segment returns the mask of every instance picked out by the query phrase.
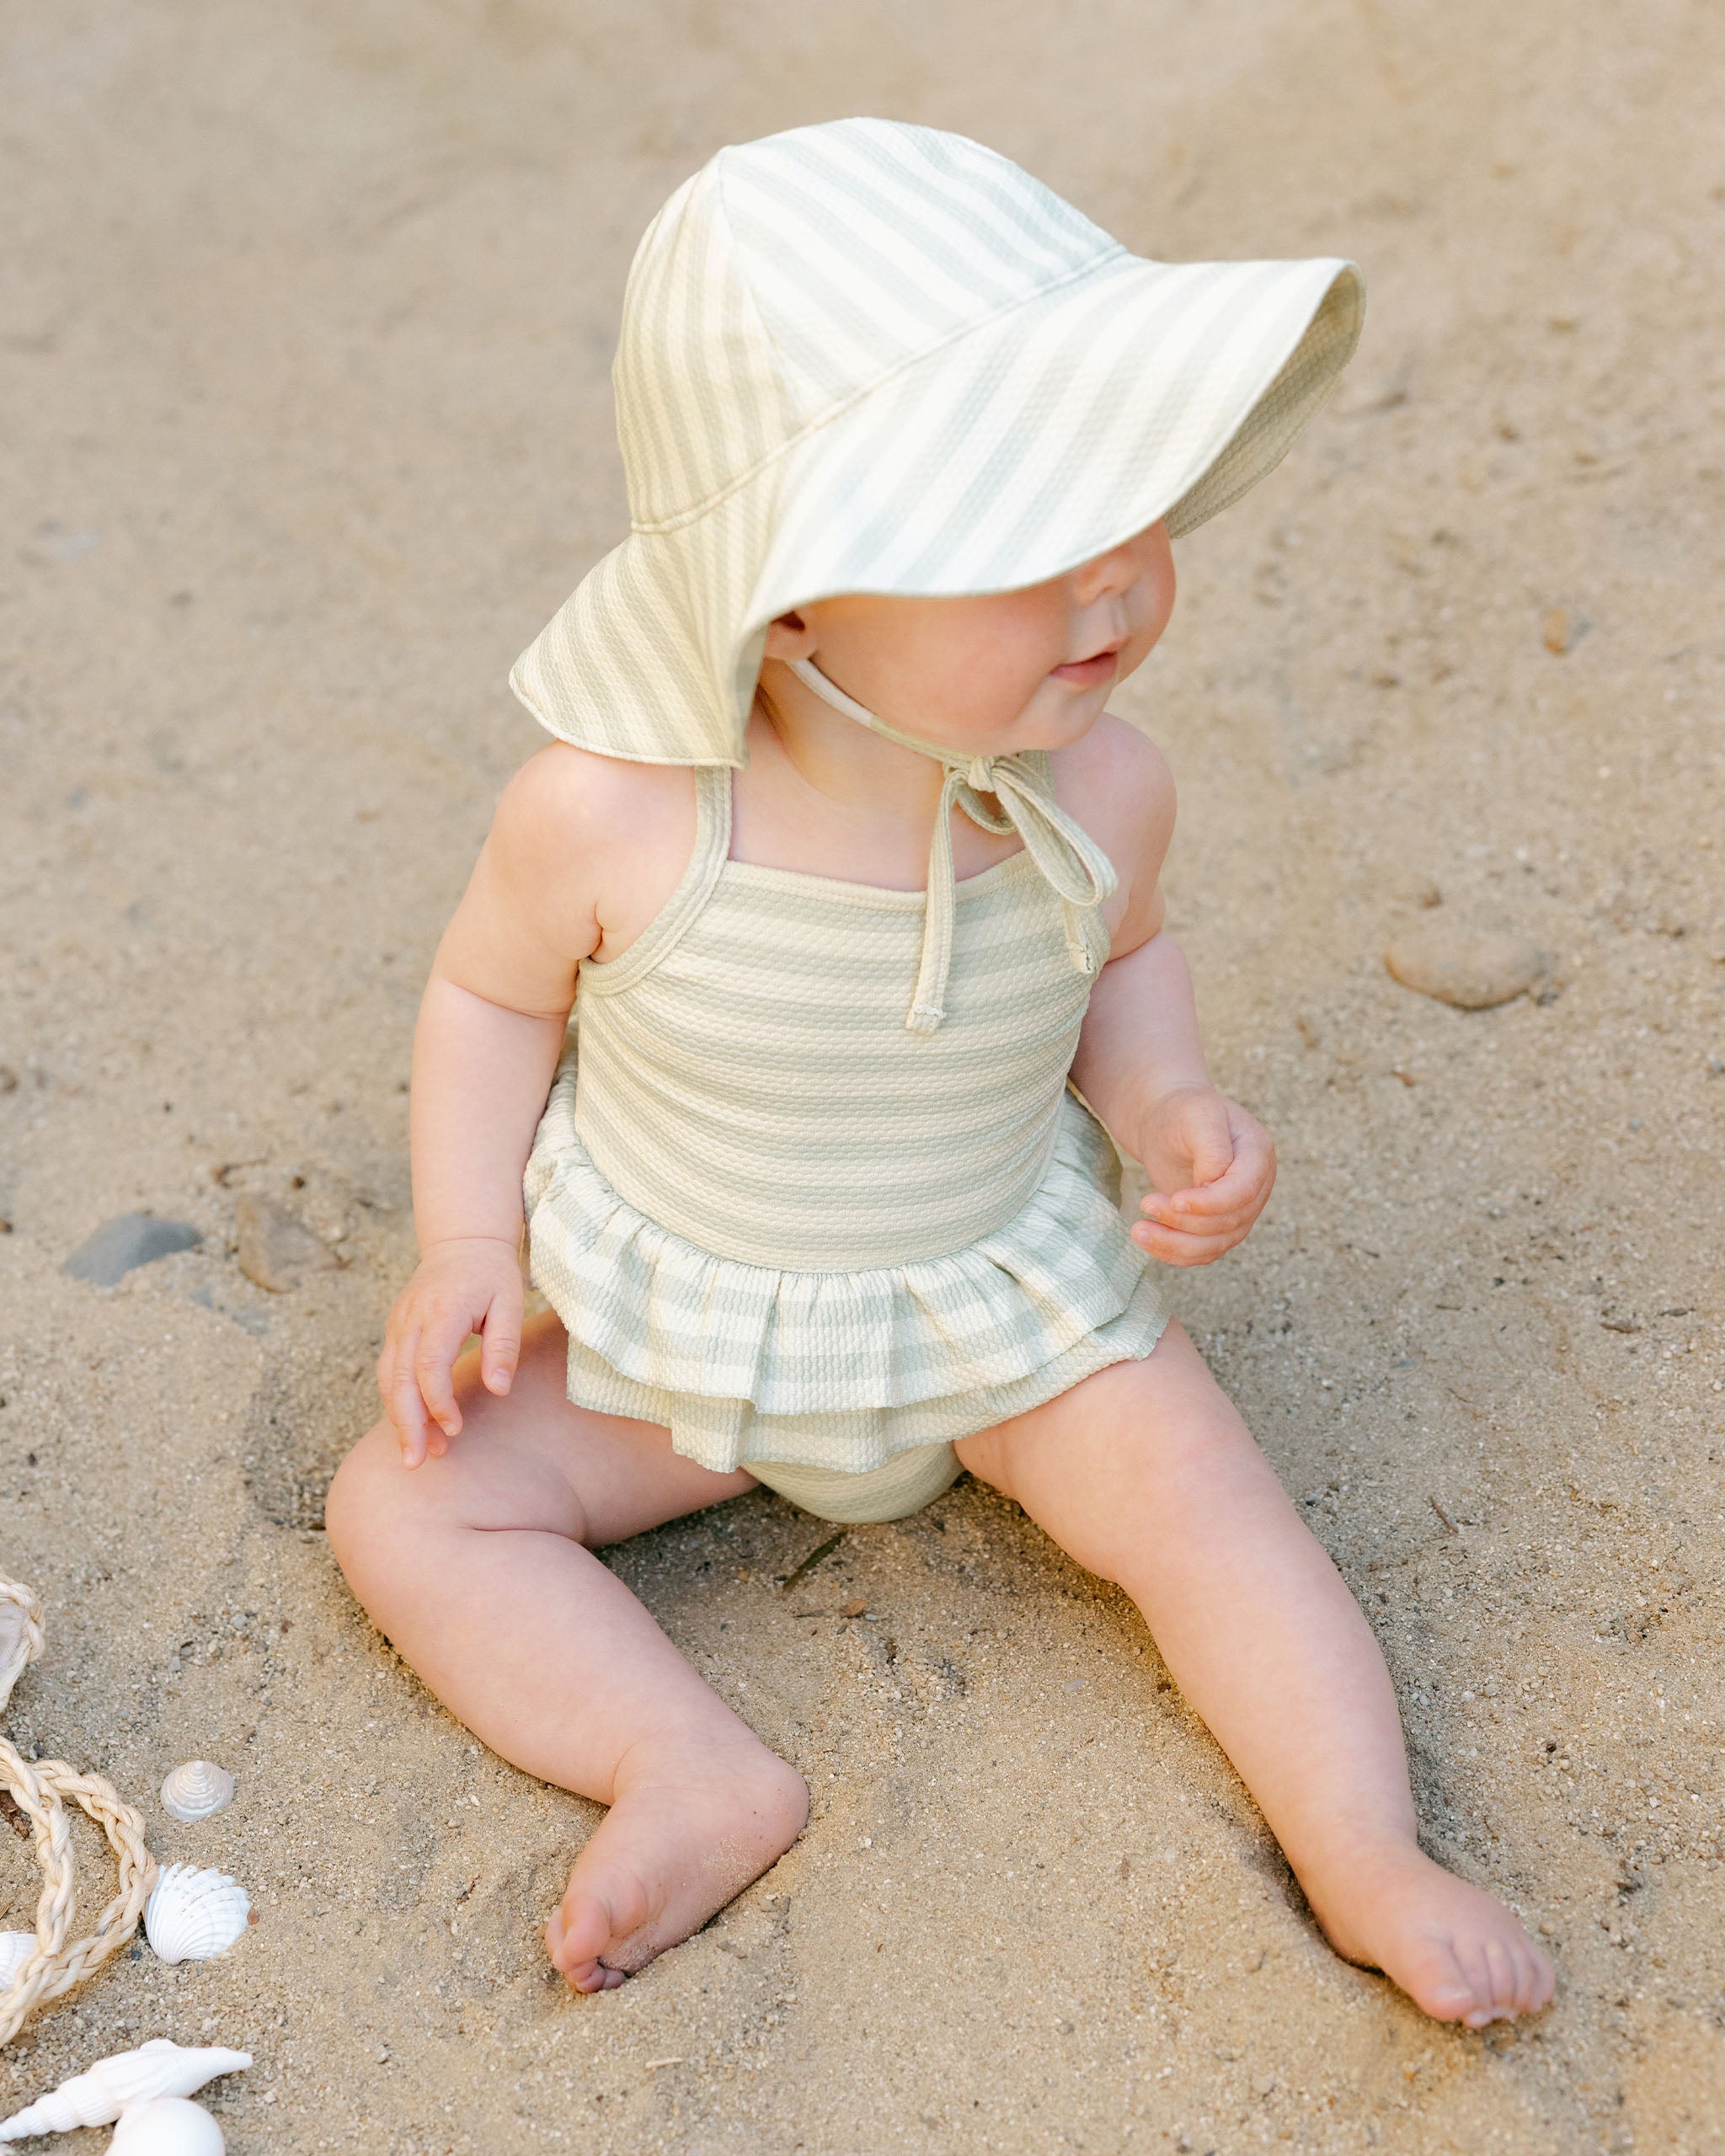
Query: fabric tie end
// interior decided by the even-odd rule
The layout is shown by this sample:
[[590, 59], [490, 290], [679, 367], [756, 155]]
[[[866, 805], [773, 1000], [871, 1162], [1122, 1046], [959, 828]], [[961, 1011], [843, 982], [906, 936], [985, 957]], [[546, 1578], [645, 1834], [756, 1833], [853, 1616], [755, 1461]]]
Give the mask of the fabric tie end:
[[938, 1029], [943, 1022], [945, 1012], [940, 1006], [912, 1006], [905, 1020], [906, 1030], [922, 1034], [930, 1034]]

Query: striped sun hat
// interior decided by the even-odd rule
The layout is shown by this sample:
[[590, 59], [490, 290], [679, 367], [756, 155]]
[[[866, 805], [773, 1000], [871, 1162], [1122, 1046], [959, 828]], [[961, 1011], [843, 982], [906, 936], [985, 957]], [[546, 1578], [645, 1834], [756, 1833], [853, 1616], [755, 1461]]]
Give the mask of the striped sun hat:
[[936, 597], [1021, 589], [1066, 572], [1158, 520], [1178, 536], [1236, 500], [1277, 464], [1333, 385], [1358, 339], [1365, 300], [1358, 270], [1340, 259], [1168, 264], [1135, 256], [1011, 161], [963, 136], [896, 122], [854, 119], [807, 126], [722, 151], [672, 195], [641, 242], [628, 281], [613, 378], [632, 515], [631, 535], [598, 563], [515, 665], [510, 686], [553, 734], [620, 759], [693, 764], [739, 763], [768, 623], [807, 602], [846, 592]]

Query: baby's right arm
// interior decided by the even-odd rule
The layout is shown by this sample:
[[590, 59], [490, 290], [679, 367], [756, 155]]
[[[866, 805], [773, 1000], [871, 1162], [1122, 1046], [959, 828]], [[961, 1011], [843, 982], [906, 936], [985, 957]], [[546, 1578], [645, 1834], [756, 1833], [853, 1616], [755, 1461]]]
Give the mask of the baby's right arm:
[[617, 924], [655, 902], [658, 883], [676, 873], [676, 781], [689, 792], [687, 776], [623, 766], [559, 745], [534, 756], [505, 789], [466, 893], [440, 944], [420, 1009], [414, 1052], [411, 1119], [415, 1224], [422, 1262], [392, 1310], [377, 1370], [380, 1391], [409, 1467], [443, 1453], [462, 1422], [451, 1383], [452, 1364], [470, 1332], [482, 1334], [481, 1379], [493, 1394], [508, 1392], [518, 1357], [523, 1303], [520, 1269], [523, 1170], [563, 1043], [579, 960], [618, 942]]

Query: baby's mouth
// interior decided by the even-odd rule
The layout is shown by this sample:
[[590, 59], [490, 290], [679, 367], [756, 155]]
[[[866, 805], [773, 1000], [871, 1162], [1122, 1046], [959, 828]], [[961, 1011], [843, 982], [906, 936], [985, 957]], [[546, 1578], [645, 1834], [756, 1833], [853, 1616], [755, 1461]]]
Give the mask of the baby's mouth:
[[1099, 686], [1112, 679], [1118, 670], [1119, 645], [1111, 645], [1084, 659], [1065, 663], [1051, 670], [1051, 677], [1082, 689]]

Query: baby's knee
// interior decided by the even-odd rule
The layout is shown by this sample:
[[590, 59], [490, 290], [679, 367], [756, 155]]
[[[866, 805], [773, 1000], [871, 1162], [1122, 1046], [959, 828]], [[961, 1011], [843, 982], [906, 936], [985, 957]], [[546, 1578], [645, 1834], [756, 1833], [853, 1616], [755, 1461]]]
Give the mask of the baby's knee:
[[324, 1522], [330, 1548], [344, 1572], [352, 1578], [355, 1561], [402, 1518], [403, 1484], [409, 1479], [392, 1427], [386, 1422], [376, 1426], [352, 1448], [336, 1471], [325, 1497]]

